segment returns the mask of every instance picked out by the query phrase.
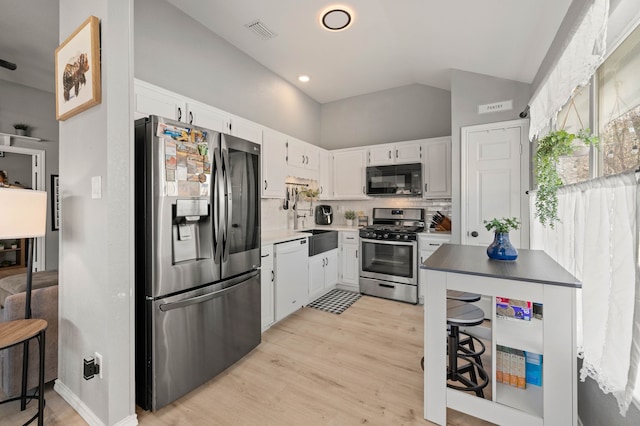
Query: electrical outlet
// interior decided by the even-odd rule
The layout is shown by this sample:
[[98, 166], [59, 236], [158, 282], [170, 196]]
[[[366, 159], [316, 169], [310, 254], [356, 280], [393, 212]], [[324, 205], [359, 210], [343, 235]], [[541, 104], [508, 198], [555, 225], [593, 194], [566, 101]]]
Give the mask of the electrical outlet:
[[104, 368], [103, 359], [102, 355], [97, 352], [94, 353], [95, 360], [96, 366], [97, 364], [98, 375], [101, 380], [103, 377], [103, 372]]

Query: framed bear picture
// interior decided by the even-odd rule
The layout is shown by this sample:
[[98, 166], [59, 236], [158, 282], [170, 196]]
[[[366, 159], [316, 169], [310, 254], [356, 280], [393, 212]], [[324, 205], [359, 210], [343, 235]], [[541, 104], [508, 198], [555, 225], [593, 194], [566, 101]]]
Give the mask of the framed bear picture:
[[99, 20], [96, 16], [91, 16], [55, 50], [55, 56], [56, 119], [63, 121], [101, 102], [100, 51]]

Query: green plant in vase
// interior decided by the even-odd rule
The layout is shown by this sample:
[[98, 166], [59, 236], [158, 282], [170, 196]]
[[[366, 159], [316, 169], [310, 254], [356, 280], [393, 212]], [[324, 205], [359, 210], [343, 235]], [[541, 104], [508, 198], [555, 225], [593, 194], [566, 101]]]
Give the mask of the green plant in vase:
[[559, 220], [557, 213], [557, 191], [563, 184], [557, 170], [558, 161], [560, 157], [572, 154], [579, 146], [573, 141], [578, 138], [586, 145], [592, 145], [597, 146], [599, 141], [598, 137], [591, 134], [590, 129], [581, 129], [577, 135], [561, 130], [551, 132], [544, 137], [538, 140], [538, 145], [534, 160], [534, 175], [538, 186], [535, 203], [536, 211], [535, 215], [543, 226], [554, 228], [554, 223]]
[[503, 218], [502, 219], [494, 218], [489, 221], [484, 220], [485, 228], [489, 231], [494, 231], [494, 239], [487, 249], [487, 254], [491, 259], [511, 261], [516, 259], [518, 255], [518, 251], [511, 243], [509, 237], [509, 232], [512, 230], [518, 230], [521, 224], [521, 222], [515, 217]]
[[356, 212], [352, 210], [347, 210], [346, 212], [345, 210], [344, 216], [347, 221], [348, 226], [352, 226], [354, 221], [356, 217]]

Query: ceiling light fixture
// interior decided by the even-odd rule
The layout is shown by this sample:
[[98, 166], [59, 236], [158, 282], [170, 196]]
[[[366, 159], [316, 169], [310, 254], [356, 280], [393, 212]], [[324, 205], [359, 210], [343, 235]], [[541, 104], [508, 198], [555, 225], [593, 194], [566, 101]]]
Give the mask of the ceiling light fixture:
[[320, 21], [323, 27], [330, 31], [340, 31], [345, 29], [351, 25], [352, 21], [352, 13], [348, 10], [341, 6], [336, 7], [332, 7], [324, 11], [321, 15]]
[[299, 81], [301, 82], [305, 82], [305, 83], [310, 81], [310, 77], [306, 75], [300, 75], [298, 78]]

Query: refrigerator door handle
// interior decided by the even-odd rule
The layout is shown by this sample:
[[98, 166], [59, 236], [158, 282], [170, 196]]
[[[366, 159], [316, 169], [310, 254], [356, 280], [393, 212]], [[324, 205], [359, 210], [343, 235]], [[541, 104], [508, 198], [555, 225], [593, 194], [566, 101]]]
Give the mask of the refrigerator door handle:
[[206, 294], [185, 299], [175, 302], [167, 303], [159, 305], [159, 309], [164, 312], [208, 301], [222, 296], [230, 292], [238, 289], [241, 284], [250, 280], [258, 274], [258, 270], [250, 275], [236, 278], [229, 283], [229, 286], [221, 290]]
[[222, 234], [222, 227], [223, 223], [221, 217], [222, 213], [222, 208], [224, 204], [224, 193], [222, 189], [222, 169], [220, 149], [215, 147], [214, 151], [213, 162], [214, 160], [213, 169], [215, 172], [216, 188], [212, 188], [213, 194], [218, 198], [213, 200], [215, 205], [215, 213], [217, 220], [214, 220], [214, 234], [215, 250], [214, 263], [219, 264], [222, 257], [224, 236]]
[[232, 224], [232, 189], [230, 177], [230, 166], [229, 162], [228, 149], [222, 149], [222, 165], [225, 189], [225, 198], [226, 206], [225, 211], [226, 225], [224, 228], [224, 246], [223, 261], [227, 261], [229, 256], [229, 250], [228, 237]]

